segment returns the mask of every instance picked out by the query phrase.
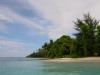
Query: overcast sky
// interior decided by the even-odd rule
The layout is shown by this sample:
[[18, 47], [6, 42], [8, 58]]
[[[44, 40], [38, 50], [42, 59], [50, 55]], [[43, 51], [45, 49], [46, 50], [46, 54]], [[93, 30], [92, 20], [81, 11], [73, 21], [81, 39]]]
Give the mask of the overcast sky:
[[74, 25], [73, 21], [76, 21], [77, 18], [83, 19], [83, 13], [87, 13], [90, 12], [90, 14], [98, 20], [100, 19], [100, 0], [0, 0], [0, 57], [24, 57], [29, 54], [36, 50], [42, 46], [44, 42], [48, 42], [51, 39], [55, 40], [63, 35], [68, 35], [72, 37], [75, 37], [71, 34], [76, 32], [75, 31], [74, 28], [73, 30]]

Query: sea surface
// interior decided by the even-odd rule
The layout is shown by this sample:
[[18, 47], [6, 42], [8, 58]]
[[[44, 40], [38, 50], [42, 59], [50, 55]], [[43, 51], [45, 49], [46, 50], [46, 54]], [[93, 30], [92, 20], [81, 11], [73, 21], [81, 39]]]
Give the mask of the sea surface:
[[100, 62], [49, 62], [43, 61], [38, 58], [14, 58], [8, 57], [10, 58], [6, 57], [8, 58], [0, 58], [0, 75], [100, 75]]

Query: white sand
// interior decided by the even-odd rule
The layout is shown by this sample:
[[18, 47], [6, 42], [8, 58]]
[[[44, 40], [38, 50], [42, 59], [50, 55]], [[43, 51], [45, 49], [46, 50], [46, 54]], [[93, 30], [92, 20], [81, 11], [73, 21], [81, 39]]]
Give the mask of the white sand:
[[63, 58], [51, 59], [47, 59], [41, 61], [52, 62], [100, 62], [100, 57], [87, 57], [85, 58]]

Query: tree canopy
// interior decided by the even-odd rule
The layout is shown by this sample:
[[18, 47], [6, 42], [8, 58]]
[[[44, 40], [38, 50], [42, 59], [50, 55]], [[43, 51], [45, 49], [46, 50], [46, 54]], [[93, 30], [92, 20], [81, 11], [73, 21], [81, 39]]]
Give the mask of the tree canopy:
[[46, 41], [44, 44], [41, 48], [39, 48], [37, 52], [33, 52], [33, 53], [27, 56], [28, 57], [41, 57], [56, 58], [65, 57], [69, 56], [74, 58], [79, 57], [95, 56], [100, 56], [100, 30], [99, 21], [98, 21], [94, 18], [91, 17], [89, 13], [88, 14], [84, 14], [83, 17], [82, 21], [81, 19], [77, 19], [77, 20], [78, 21], [74, 22], [75, 26], [74, 29], [78, 32], [73, 34], [73, 35], [77, 37], [75, 38], [71, 38], [70, 36], [64, 35], [60, 37], [60, 38], [55, 41], [52, 40], [52, 39], [47, 43]]

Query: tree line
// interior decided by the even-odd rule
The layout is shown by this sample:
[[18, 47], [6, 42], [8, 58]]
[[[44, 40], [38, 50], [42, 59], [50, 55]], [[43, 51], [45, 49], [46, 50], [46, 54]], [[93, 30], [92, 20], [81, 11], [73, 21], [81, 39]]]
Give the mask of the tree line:
[[27, 56], [28, 57], [41, 57], [54, 58], [69, 57], [75, 58], [80, 57], [96, 56], [100, 56], [100, 30], [99, 21], [94, 18], [93, 19], [89, 13], [83, 15], [83, 19], [81, 20], [82, 19], [78, 19], [76, 20], [78, 21], [74, 22], [75, 26], [74, 29], [78, 32], [73, 34], [76, 38], [71, 38], [70, 36], [64, 35], [60, 37], [60, 38], [55, 41], [52, 40], [52, 38], [49, 42], [45, 42], [43, 46], [40, 48], [39, 48], [37, 52], [33, 52], [33, 53]]

